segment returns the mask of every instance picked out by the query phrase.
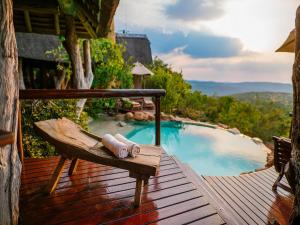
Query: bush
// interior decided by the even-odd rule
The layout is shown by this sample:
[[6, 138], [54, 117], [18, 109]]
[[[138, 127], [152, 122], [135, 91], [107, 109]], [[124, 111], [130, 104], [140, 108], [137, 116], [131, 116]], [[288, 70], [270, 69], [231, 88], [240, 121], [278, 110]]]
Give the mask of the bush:
[[51, 156], [57, 154], [54, 147], [49, 144], [43, 139], [38, 136], [35, 132], [33, 128], [34, 122], [65, 117], [79, 124], [84, 128], [87, 129], [87, 115], [84, 111], [78, 119], [76, 115], [76, 100], [66, 100], [46, 101], [38, 100], [36, 101], [22, 101], [22, 121], [23, 143], [25, 155], [34, 158]]

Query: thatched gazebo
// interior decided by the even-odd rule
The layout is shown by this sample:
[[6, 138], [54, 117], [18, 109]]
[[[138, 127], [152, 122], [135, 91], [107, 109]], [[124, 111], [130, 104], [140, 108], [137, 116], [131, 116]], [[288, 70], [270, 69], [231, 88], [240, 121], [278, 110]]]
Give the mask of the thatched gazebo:
[[141, 89], [143, 88], [144, 78], [150, 76], [154, 73], [147, 68], [141, 63], [139, 62], [135, 62], [133, 65], [132, 71], [131, 71], [133, 75], [134, 84], [134, 88], [137, 89]]

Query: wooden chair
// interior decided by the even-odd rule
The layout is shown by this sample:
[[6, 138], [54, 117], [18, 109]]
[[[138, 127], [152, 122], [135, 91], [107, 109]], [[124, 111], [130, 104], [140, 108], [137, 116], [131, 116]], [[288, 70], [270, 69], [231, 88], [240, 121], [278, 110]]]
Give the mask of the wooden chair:
[[276, 191], [277, 187], [278, 186], [282, 188], [287, 191], [291, 192], [291, 190], [288, 186], [284, 185], [280, 182], [285, 172], [285, 168], [291, 157], [291, 153], [292, 149], [291, 144], [291, 140], [287, 138], [281, 137], [273, 137], [274, 145], [274, 165], [275, 169], [279, 174], [279, 175], [272, 187], [272, 191]]
[[65, 163], [67, 159], [72, 160], [69, 170], [70, 177], [76, 170], [78, 159], [80, 159], [96, 163], [119, 168], [124, 169], [129, 171], [129, 176], [136, 179], [136, 185], [134, 205], [139, 206], [141, 202], [141, 196], [144, 182], [147, 183], [150, 176], [155, 176], [158, 171], [162, 150], [160, 147], [149, 145], [141, 145], [141, 152], [137, 157], [133, 158], [118, 159], [107, 150], [102, 144], [100, 138], [83, 130], [80, 126], [65, 118], [61, 119], [54, 119], [45, 121], [35, 122], [35, 131], [47, 141], [54, 146], [61, 155], [60, 160], [47, 186], [45, 191], [50, 194], [54, 192], [59, 181]]

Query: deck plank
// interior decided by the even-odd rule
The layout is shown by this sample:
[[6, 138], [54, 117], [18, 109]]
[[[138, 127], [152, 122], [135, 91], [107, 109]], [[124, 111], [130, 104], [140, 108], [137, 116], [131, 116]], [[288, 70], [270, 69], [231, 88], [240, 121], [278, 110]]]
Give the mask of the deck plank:
[[161, 163], [159, 173], [157, 177], [151, 177], [148, 184], [144, 188], [141, 207], [137, 208], [133, 208], [133, 200], [135, 189], [135, 180], [129, 177], [128, 171], [124, 170], [83, 161], [80, 161], [76, 173], [70, 178], [67, 173], [70, 163], [68, 162], [64, 169], [62, 176], [56, 191], [53, 195], [45, 195], [41, 192], [43, 187], [47, 184], [52, 172], [58, 161], [58, 157], [52, 157], [48, 159], [25, 159], [24, 169], [22, 172], [22, 176], [20, 196], [20, 224], [101, 224], [105, 223], [130, 224], [143, 224], [148, 223], [165, 224], [171, 222], [174, 224], [179, 224], [200, 221], [205, 221], [205, 224], [211, 224], [215, 225], [226, 224], [215, 208], [211, 206], [209, 199], [205, 197], [201, 191], [192, 183], [173, 159], [164, 153]]
[[[257, 217], [259, 217], [263, 223], [268, 224], [269, 221], [277, 220], [282, 225], [288, 225], [288, 221], [292, 208], [293, 200], [293, 196], [279, 187], [277, 193], [272, 192], [272, 186], [278, 175], [273, 167], [268, 169], [254, 173], [237, 176], [225, 177], [219, 177], [203, 176], [207, 183], [206, 184], [210, 190], [212, 192], [218, 197], [217, 199], [223, 204], [231, 209], [230, 211], [234, 217], [238, 216], [248, 224], [253, 224], [258, 223]], [[287, 183], [285, 177], [282, 182]], [[252, 219], [254, 223], [250, 223]], [[248, 220], [250, 216], [251, 220]]]

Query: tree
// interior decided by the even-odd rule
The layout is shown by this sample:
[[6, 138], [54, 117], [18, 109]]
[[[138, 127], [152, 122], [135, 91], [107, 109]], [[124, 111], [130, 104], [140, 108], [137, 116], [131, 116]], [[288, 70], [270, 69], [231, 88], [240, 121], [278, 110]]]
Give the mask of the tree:
[[300, 50], [300, 5], [297, 10], [296, 17], [296, 36], [295, 41], [296, 39], [295, 50], [295, 61], [293, 67], [293, 73], [292, 77], [293, 87], [293, 93], [294, 91], [293, 100], [294, 105], [293, 108], [292, 134], [292, 157], [290, 161], [288, 170], [286, 175], [290, 185], [293, 191], [295, 196], [292, 214], [290, 220], [290, 225], [296, 225], [300, 224]]
[[[18, 62], [15, 33], [13, 22], [13, 15], [12, 0], [2, 0], [0, 6], [0, 115], [1, 113], [0, 122], [0, 129], [14, 132], [16, 138], [17, 131], [18, 113], [19, 104], [18, 95], [19, 89], [18, 66]], [[17, 224], [18, 220], [19, 210], [18, 206], [19, 202], [19, 193], [20, 181], [21, 163], [19, 159], [16, 143], [13, 144], [0, 149], [0, 224]]]

